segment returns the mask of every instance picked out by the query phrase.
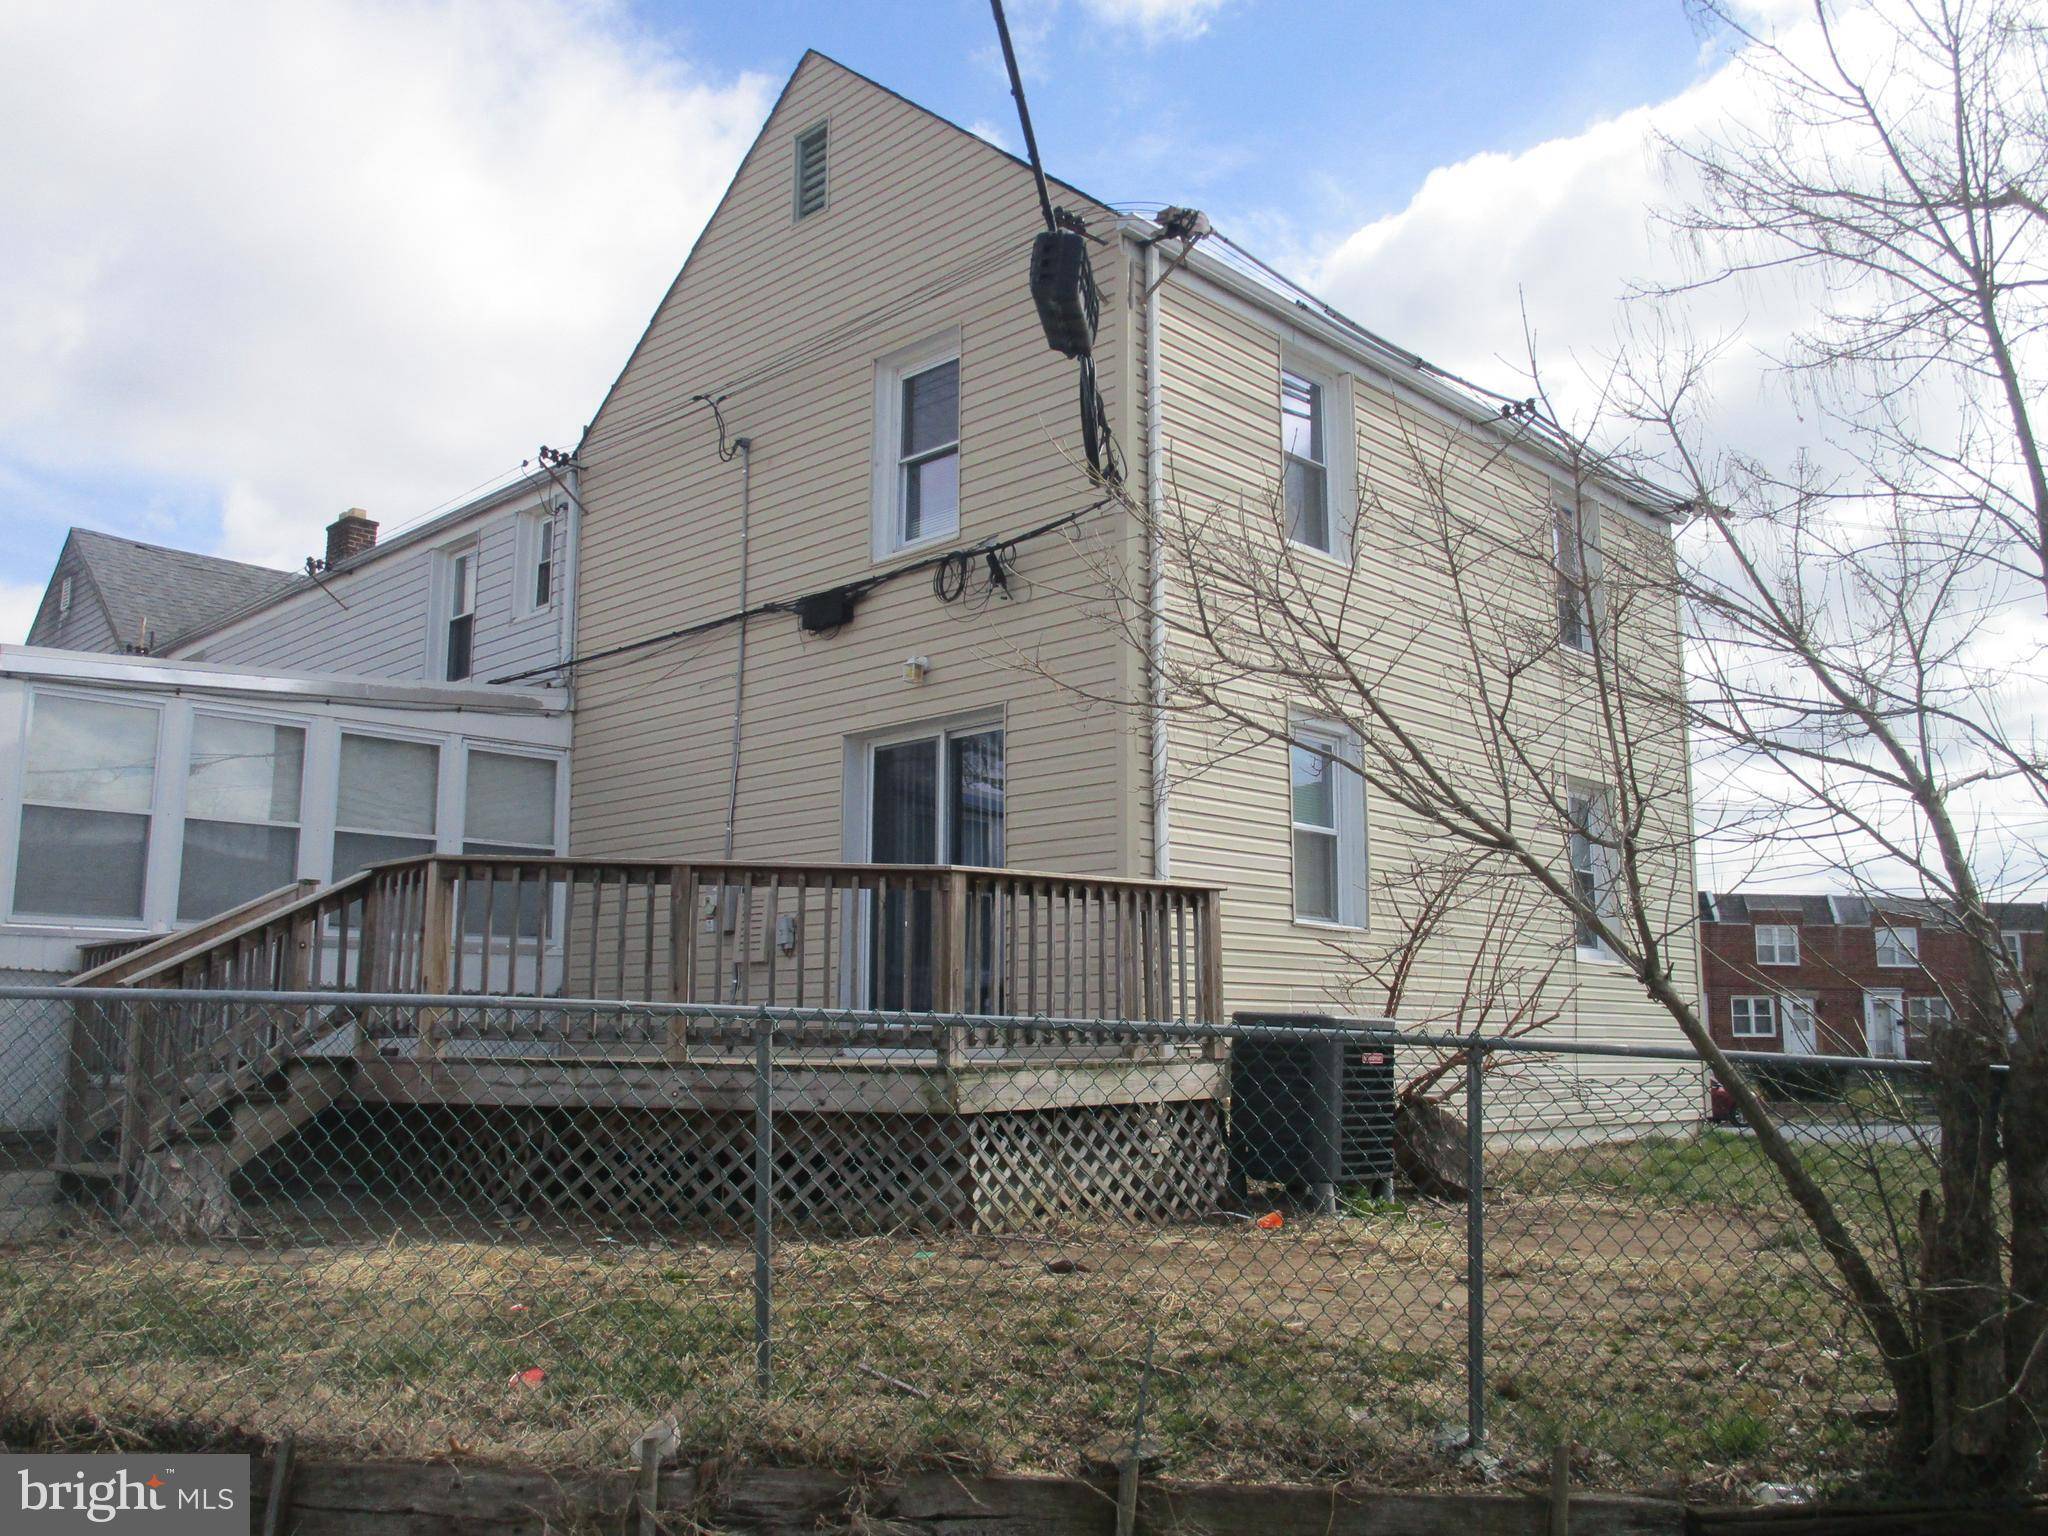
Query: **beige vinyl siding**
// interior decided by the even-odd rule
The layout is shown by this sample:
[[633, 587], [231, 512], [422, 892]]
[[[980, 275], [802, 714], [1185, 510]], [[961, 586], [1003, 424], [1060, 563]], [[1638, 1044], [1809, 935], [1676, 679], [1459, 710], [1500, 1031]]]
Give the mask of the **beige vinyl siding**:
[[[1280, 744], [1226, 751], [1214, 727], [1181, 719], [1174, 724], [1172, 808], [1175, 874], [1224, 883], [1225, 991], [1230, 1007], [1377, 1012], [1382, 1000], [1344, 958], [1345, 946], [1382, 944], [1392, 936], [1381, 876], [1447, 846], [1442, 834], [1367, 792], [1369, 931], [1354, 935], [1293, 921], [1288, 762]], [[1278, 404], [1282, 341], [1278, 323], [1225, 298], [1198, 279], [1176, 277], [1160, 292], [1167, 495], [1198, 503], [1262, 505], [1275, 491], [1280, 462]], [[1423, 562], [1369, 538], [1362, 542], [1350, 600], [1372, 665], [1394, 663], [1384, 691], [1410, 725], [1448, 756], [1472, 758], [1480, 730], [1452, 681], [1467, 671], [1451, 596]], [[1567, 918], [1557, 910], [1522, 934], [1512, 953], [1531, 974], [1562, 958], [1550, 993], [1563, 1016], [1558, 1033], [1670, 1043], [1676, 1029], [1619, 966], [1574, 955]], [[1396, 497], [1416, 494], [1410, 434], [1440, 442], [1445, 428], [1417, 399], [1398, 396], [1364, 367], [1348, 368], [1355, 412], [1357, 472]], [[1691, 934], [1692, 882], [1683, 743], [1675, 741], [1645, 771], [1662, 773], [1672, 792], [1668, 840], [1679, 850], [1661, 871], [1674, 969], [1691, 986], [1698, 975]], [[1560, 674], [1530, 715], [1556, 714], [1549, 746], [1560, 772], [1599, 778], [1591, 714]], [[1473, 473], [1452, 492], [1461, 511], [1476, 519], [1528, 514], [1543, 477], [1509, 459]], [[1424, 1007], [1446, 1007], [1465, 982], [1465, 962], [1484, 931], [1477, 910], [1466, 910], [1426, 956], [1413, 998]], [[1538, 566], [1518, 594], [1520, 622], [1554, 625], [1554, 597], [1546, 569]], [[1676, 615], [1667, 611], [1644, 624], [1651, 644], [1676, 657]], [[1641, 533], [1641, 522], [1615, 510], [1602, 519], [1603, 542]], [[1332, 563], [1326, 588], [1333, 603], [1346, 572]]]
[[[578, 648], [586, 653], [730, 613], [738, 607], [741, 460], [719, 461], [713, 415], [690, 396], [723, 391], [727, 433], [752, 440], [751, 601], [788, 600], [890, 569], [870, 558], [875, 359], [953, 328], [960, 332], [960, 544], [1030, 528], [1095, 499], [1079, 468], [1073, 365], [1045, 347], [1024, 280], [1037, 203], [1027, 173], [1008, 157], [815, 55], [797, 74], [579, 449], [585, 507]], [[1075, 530], [1026, 544], [1015, 554], [1016, 600], [969, 601], [941, 604], [924, 572], [871, 592], [838, 634], [806, 636], [787, 613], [753, 619], [749, 631], [737, 852], [744, 859], [838, 859], [844, 852], [843, 768], [847, 737], [981, 710], [999, 712], [1006, 729], [1009, 864], [1082, 873], [1131, 873], [1125, 807], [1132, 793], [1123, 716], [1076, 693], [1114, 691], [1127, 664], [1107, 630], [1082, 613], [1094, 546], [1121, 537], [1121, 519], [1104, 510]], [[579, 854], [716, 856], [723, 845], [737, 631], [732, 627], [585, 670], [579, 676], [571, 844]], [[792, 218], [793, 137], [821, 120], [829, 123], [832, 190], [827, 208], [799, 222]], [[1112, 357], [1124, 328], [1121, 253], [1112, 241], [1097, 262], [1105, 293], [1104, 351]], [[969, 284], [931, 294], [937, 280], [987, 252], [1002, 258]], [[819, 340], [819, 350], [778, 377], [748, 379], [793, 348]], [[930, 661], [926, 683], [906, 683], [902, 665], [913, 654]], [[1124, 409], [1115, 365], [1103, 377], [1113, 410]]]
[[518, 519], [542, 503], [531, 493], [449, 522], [427, 535], [325, 579], [326, 590], [311, 586], [181, 648], [176, 654], [192, 660], [260, 666], [266, 670], [335, 672], [389, 678], [443, 679], [434, 650], [434, 630], [440, 622], [434, 591], [437, 552], [474, 542], [478, 555], [471, 680], [484, 682], [559, 659], [568, 518], [555, 518], [555, 601], [539, 613], [522, 614], [531, 569], [519, 558]]

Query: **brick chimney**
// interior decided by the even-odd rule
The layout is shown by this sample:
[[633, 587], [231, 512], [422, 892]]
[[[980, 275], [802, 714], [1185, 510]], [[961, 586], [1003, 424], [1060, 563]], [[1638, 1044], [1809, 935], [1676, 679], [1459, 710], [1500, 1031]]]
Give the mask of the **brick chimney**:
[[332, 568], [374, 547], [379, 525], [361, 508], [350, 508], [326, 528], [326, 566]]

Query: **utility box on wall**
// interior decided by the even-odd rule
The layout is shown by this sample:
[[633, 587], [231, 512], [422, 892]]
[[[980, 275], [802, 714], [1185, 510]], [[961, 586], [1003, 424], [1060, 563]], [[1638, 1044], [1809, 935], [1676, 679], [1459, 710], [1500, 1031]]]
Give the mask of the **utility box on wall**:
[[1394, 1062], [1391, 1047], [1336, 1031], [1329, 1016], [1297, 1014], [1240, 1014], [1234, 1021], [1245, 1028], [1301, 1030], [1285, 1035], [1247, 1035], [1234, 1038], [1231, 1051], [1229, 1141], [1233, 1188], [1257, 1182], [1280, 1184], [1327, 1207], [1340, 1190], [1364, 1190], [1383, 1198], [1392, 1195], [1394, 1174]]

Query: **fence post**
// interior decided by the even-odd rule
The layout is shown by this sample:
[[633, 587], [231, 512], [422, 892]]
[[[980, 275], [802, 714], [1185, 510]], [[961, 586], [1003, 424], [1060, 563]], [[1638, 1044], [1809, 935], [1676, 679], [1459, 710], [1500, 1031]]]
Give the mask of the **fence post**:
[[1484, 1190], [1484, 1102], [1483, 1093], [1484, 1047], [1475, 1039], [1467, 1050], [1465, 1094], [1467, 1210], [1466, 1214], [1468, 1314], [1467, 1363], [1468, 1376], [1467, 1447], [1476, 1451], [1486, 1438]]
[[763, 1017], [756, 1024], [754, 1089], [754, 1261], [755, 1361], [757, 1388], [764, 1394], [772, 1389], [772, 1223], [773, 1217], [772, 1022]]

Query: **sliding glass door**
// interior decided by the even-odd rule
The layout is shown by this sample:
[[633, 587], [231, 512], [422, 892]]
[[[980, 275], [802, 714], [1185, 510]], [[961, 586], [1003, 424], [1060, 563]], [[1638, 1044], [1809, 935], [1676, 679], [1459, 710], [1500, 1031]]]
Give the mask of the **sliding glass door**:
[[[1005, 779], [1003, 731], [997, 726], [934, 732], [872, 744], [868, 750], [867, 857], [873, 863], [1002, 865], [1004, 854]], [[935, 900], [929, 891], [892, 890], [871, 904], [869, 1007], [928, 1011], [935, 1005]], [[994, 913], [976, 910], [968, 918], [978, 928], [969, 949], [979, 955], [966, 1002], [976, 1012], [992, 1006]]]

